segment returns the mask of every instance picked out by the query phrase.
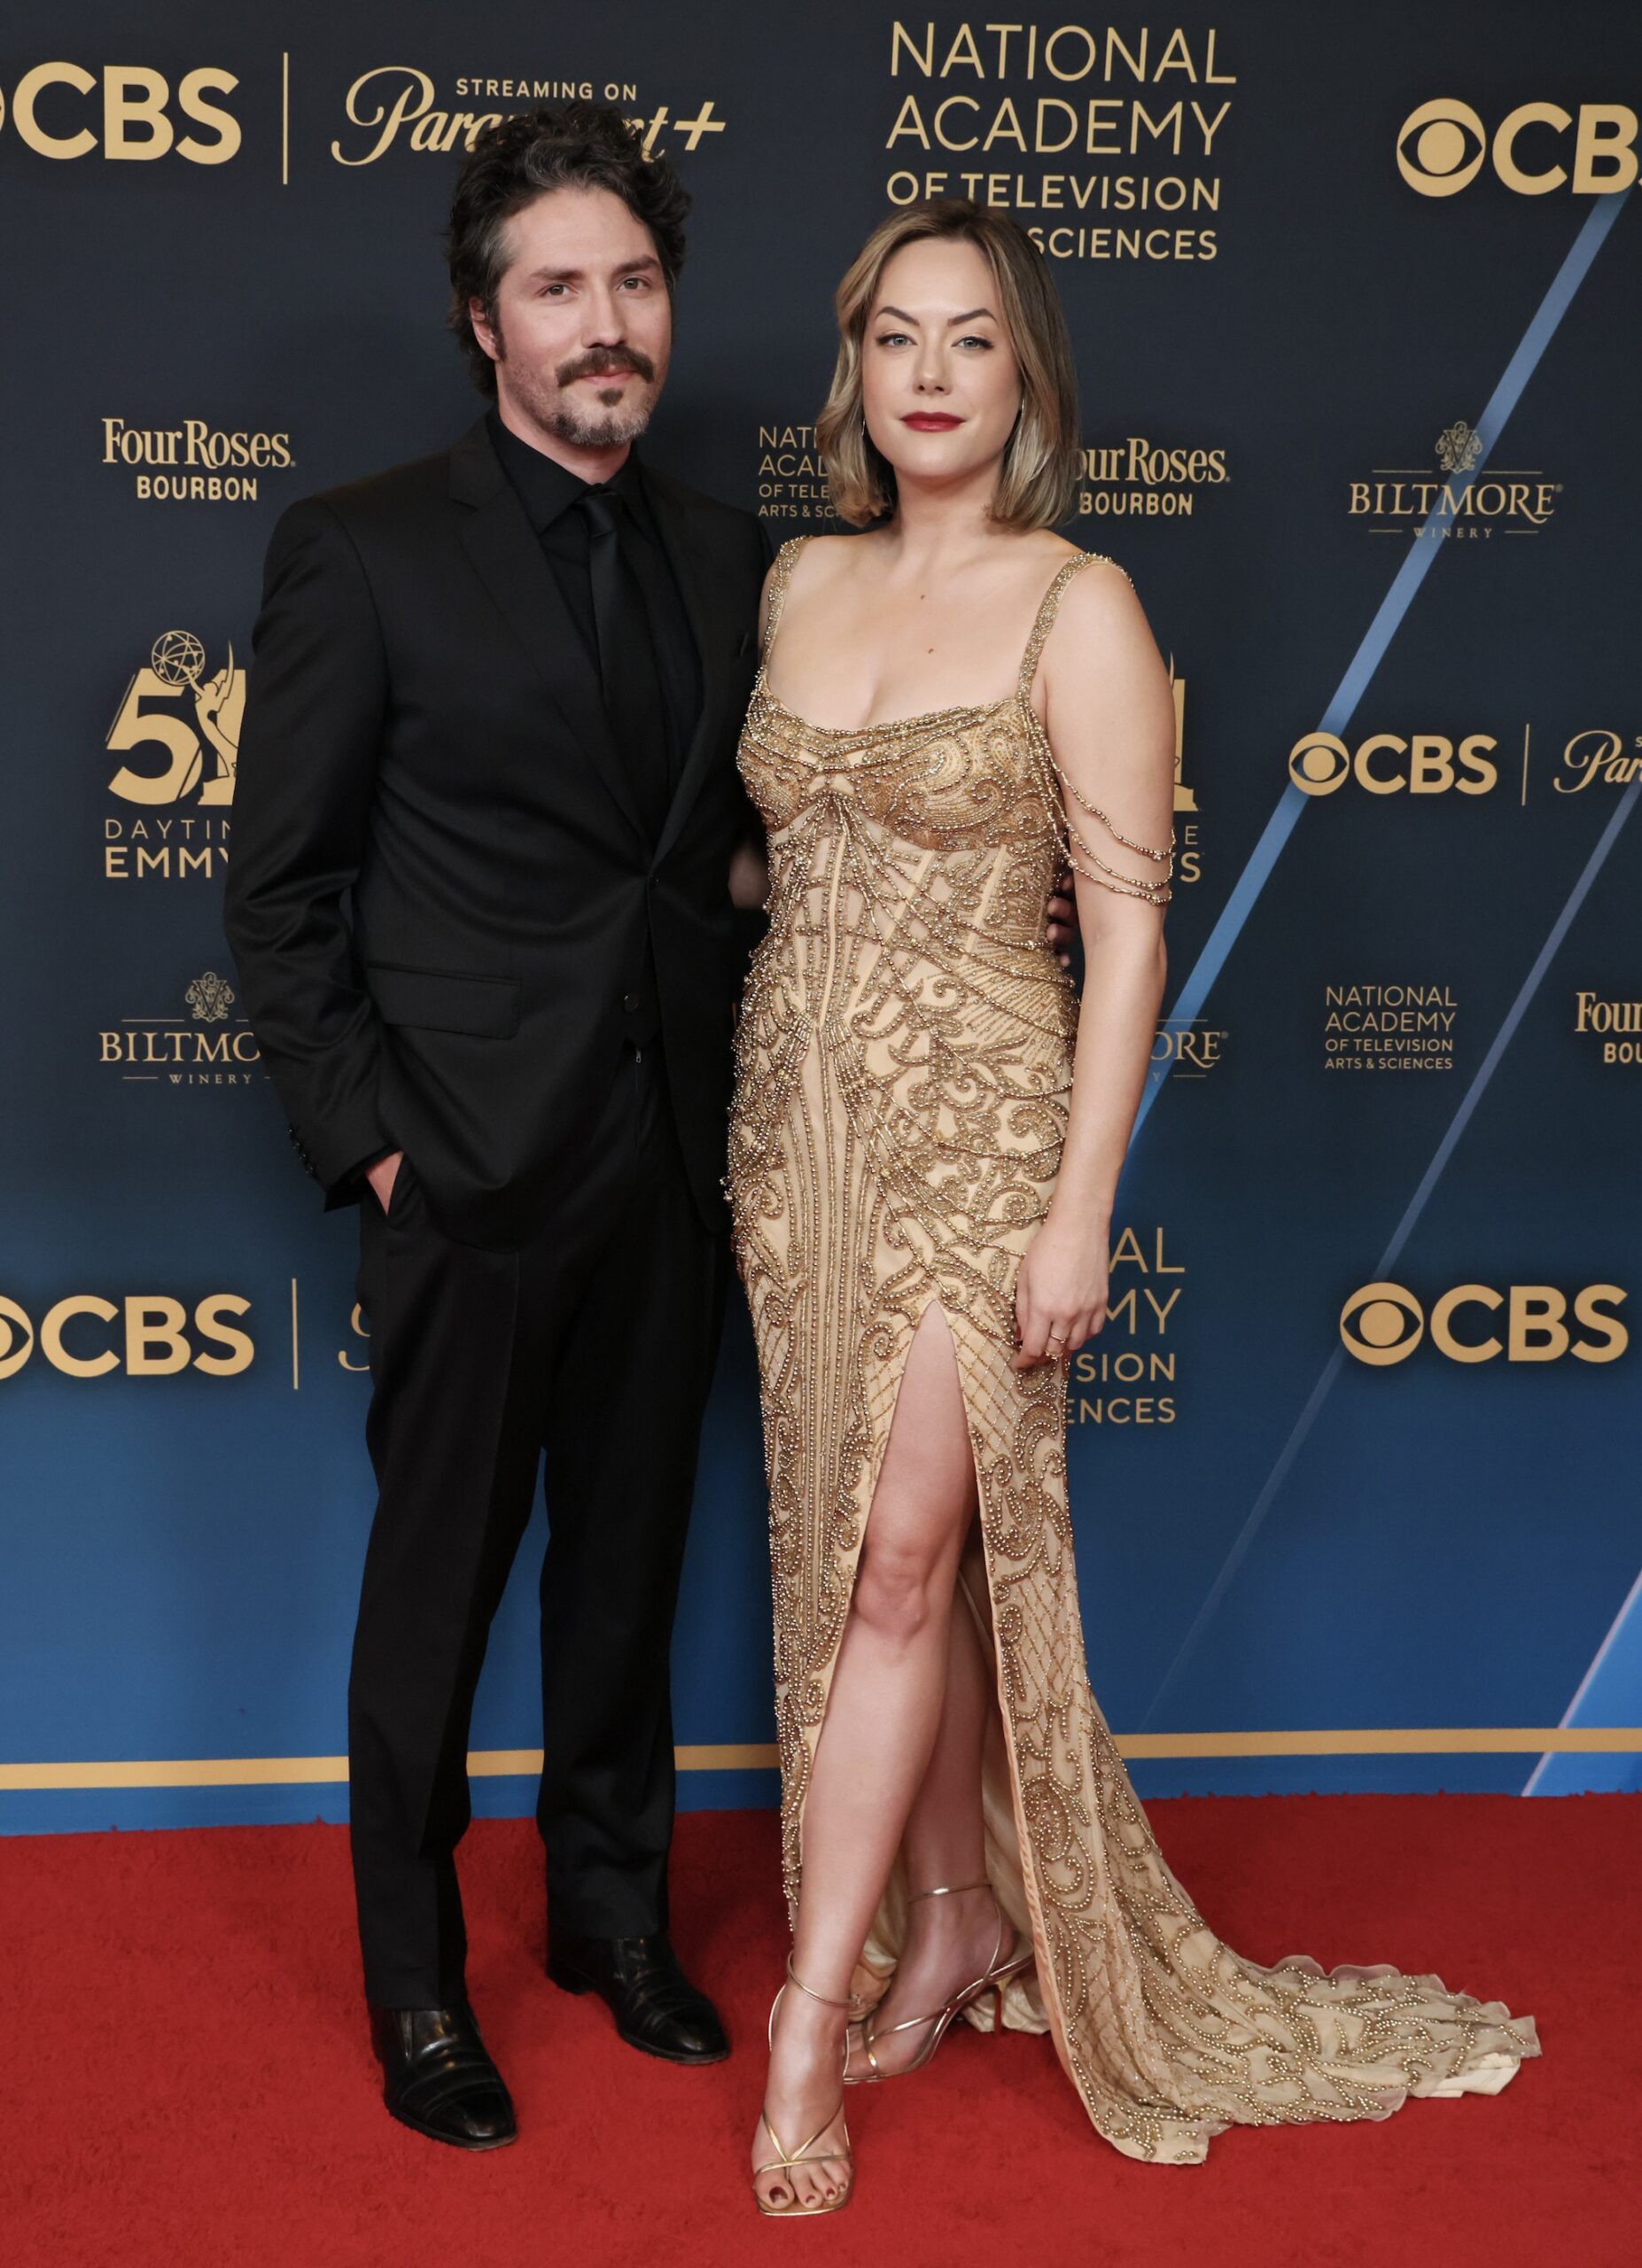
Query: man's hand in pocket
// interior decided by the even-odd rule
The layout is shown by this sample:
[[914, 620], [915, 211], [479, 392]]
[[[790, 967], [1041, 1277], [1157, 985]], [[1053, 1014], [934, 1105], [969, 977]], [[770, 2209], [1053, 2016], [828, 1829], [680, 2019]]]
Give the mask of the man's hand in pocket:
[[402, 1151], [396, 1150], [379, 1159], [367, 1169], [367, 1177], [385, 1215], [389, 1209], [393, 1186], [403, 1155]]

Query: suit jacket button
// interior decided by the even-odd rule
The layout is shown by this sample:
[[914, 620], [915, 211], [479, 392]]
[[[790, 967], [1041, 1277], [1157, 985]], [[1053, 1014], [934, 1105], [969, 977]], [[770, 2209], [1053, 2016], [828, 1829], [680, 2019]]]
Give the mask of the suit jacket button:
[[622, 1005], [625, 1012], [628, 1014], [635, 1014], [642, 1005], [640, 996], [633, 991], [624, 995]]

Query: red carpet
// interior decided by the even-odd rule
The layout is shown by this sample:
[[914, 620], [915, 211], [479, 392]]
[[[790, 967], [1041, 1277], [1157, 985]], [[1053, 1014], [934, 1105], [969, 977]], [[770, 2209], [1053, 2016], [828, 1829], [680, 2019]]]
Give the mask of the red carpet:
[[761, 2023], [784, 1948], [771, 1814], [695, 1814], [681, 1821], [674, 1876], [677, 1942], [723, 2005], [737, 2049], [727, 2064], [693, 2074], [642, 2058], [617, 2044], [602, 2006], [558, 1994], [540, 1973], [540, 1860], [529, 1822], [478, 1822], [463, 1847], [473, 2000], [517, 2100], [522, 2136], [511, 2149], [468, 2159], [400, 2130], [378, 2107], [357, 1995], [345, 1832], [323, 1825], [0, 1841], [8, 1970], [0, 2148], [0, 2256], [13, 2268], [676, 2268], [794, 2259], [881, 2268], [1179, 2263], [1189, 2268], [1615, 2268], [1638, 2258], [1638, 1931], [1642, 1798], [1351, 1798], [1178, 1800], [1151, 1806], [1165, 1852], [1218, 1930], [1255, 1959], [1392, 1960], [1538, 2016], [1545, 2053], [1498, 2099], [1412, 2104], [1381, 2125], [1226, 2133], [1199, 2169], [1154, 2169], [1120, 2159], [1090, 2130], [1046, 2041], [960, 2033], [920, 2078], [852, 2101], [859, 2191], [844, 2214], [787, 2231], [757, 2218], [743, 2175], [761, 2078]]

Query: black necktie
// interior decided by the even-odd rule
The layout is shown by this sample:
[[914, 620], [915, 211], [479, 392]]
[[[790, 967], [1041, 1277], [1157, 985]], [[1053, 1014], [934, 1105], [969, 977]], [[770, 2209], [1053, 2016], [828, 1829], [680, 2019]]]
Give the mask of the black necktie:
[[670, 772], [665, 718], [659, 674], [642, 592], [624, 546], [631, 525], [619, 496], [590, 487], [580, 501], [590, 528], [589, 576], [604, 703], [620, 757], [634, 788], [641, 815], [653, 839], [659, 837], [670, 804]]

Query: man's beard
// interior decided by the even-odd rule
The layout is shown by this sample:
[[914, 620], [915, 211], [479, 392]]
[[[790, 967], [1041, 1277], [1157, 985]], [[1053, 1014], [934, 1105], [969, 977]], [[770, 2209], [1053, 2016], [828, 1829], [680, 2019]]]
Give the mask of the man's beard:
[[[513, 392], [541, 428], [571, 447], [588, 451], [601, 451], [626, 446], [644, 433], [659, 392], [654, 361], [637, 347], [625, 347], [607, 356], [582, 355], [561, 364], [550, 377], [524, 374], [512, 365]], [[620, 391], [611, 387], [598, 395], [603, 412], [576, 408], [566, 398], [567, 390], [577, 379], [616, 369], [633, 372], [647, 387], [642, 400], [623, 405]]]
[[628, 408], [611, 408], [603, 416], [581, 413], [562, 403], [542, 419], [547, 430], [568, 445], [586, 451], [601, 451], [629, 444], [642, 434], [649, 424], [651, 403], [648, 402]]

